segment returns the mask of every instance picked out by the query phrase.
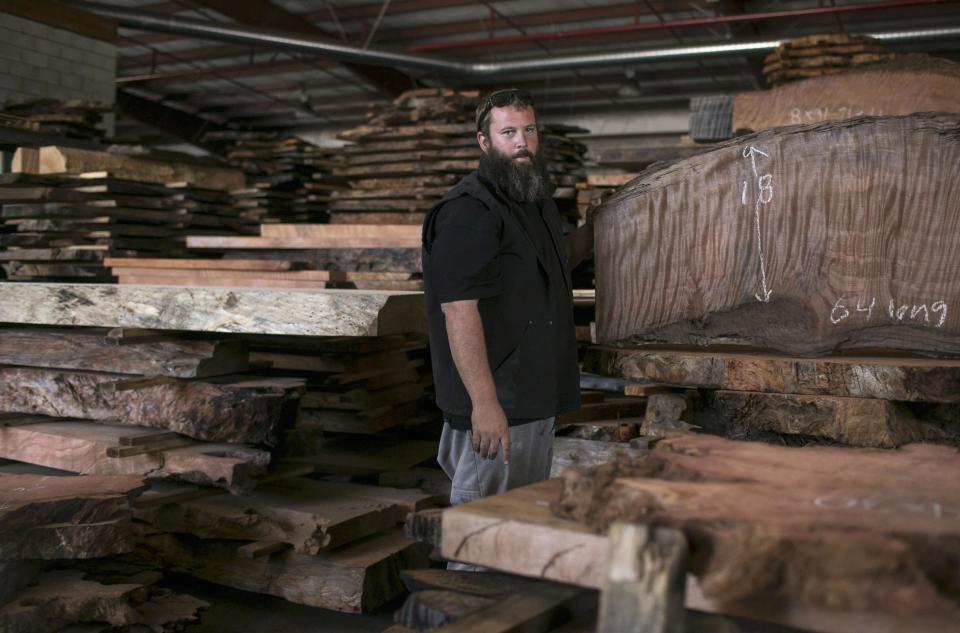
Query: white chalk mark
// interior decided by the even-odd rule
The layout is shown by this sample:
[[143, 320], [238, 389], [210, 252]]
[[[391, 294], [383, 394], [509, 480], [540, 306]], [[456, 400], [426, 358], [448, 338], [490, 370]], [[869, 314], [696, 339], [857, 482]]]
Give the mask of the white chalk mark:
[[747, 203], [747, 184], [748, 184], [746, 180], [742, 181], [742, 191], [741, 198], [742, 204], [746, 205]]
[[753, 146], [748, 146], [744, 148], [743, 153], [742, 152], [743, 157], [749, 157], [751, 161], [751, 165], [754, 176], [759, 176], [756, 168], [756, 163], [755, 154], [759, 154], [768, 157], [769, 155], [761, 150]]
[[946, 320], [947, 316], [947, 305], [943, 300], [938, 300], [931, 305], [931, 312], [939, 312], [941, 313], [939, 321], [936, 325], [937, 329], [943, 326]]
[[861, 307], [859, 297], [858, 299], [856, 309], [857, 312], [866, 312], [867, 314], [866, 319], [869, 321], [872, 315], [872, 311], [875, 305], [876, 301], [876, 297], [873, 297], [868, 307]]
[[754, 294], [758, 301], [765, 303], [769, 302], [772, 291], [768, 289], [766, 276], [761, 234], [760, 221], [760, 208], [761, 200], [758, 196], [755, 206], [755, 221], [759, 256], [762, 287], [762, 294]]

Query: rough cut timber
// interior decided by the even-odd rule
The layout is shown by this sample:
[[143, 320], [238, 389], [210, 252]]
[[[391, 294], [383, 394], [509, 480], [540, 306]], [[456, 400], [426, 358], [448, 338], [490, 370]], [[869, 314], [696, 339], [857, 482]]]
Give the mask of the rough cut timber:
[[133, 605], [144, 597], [144, 588], [138, 584], [115, 584], [107, 585], [83, 579], [83, 572], [76, 570], [60, 570], [45, 573], [38, 584], [21, 590], [8, 605], [0, 607], [0, 629], [6, 633], [49, 633], [80, 622], [106, 622], [117, 627], [136, 624], [143, 619]]
[[405, 332], [426, 333], [425, 308], [421, 293], [384, 291], [237, 289], [42, 283], [0, 283], [0, 322], [26, 324], [114, 327], [311, 336], [375, 336]]
[[[446, 558], [452, 558], [506, 572], [597, 589], [602, 587], [605, 570], [604, 562], [608, 546], [606, 533], [597, 533], [585, 523], [556, 516], [549, 507], [559, 499], [562, 491], [562, 479], [552, 479], [444, 511], [442, 555]], [[940, 633], [955, 626], [956, 615], [948, 611], [944, 613], [900, 615], [890, 612], [829, 609], [800, 604], [787, 604], [780, 599], [744, 600], [733, 603], [725, 603], [706, 597], [695, 575], [687, 575], [686, 608], [764, 621], [805, 630], [833, 633], [867, 630], [873, 633]]]
[[135, 517], [165, 532], [187, 533], [205, 539], [218, 539], [272, 541], [288, 544], [298, 553], [313, 554], [395, 527], [425, 502], [430, 496], [416, 491], [410, 491], [355, 484], [325, 482], [301, 478], [292, 478], [258, 486], [252, 494], [240, 496], [219, 495], [136, 510]]
[[584, 370], [606, 375], [678, 386], [749, 392], [833, 396], [919, 402], [960, 402], [960, 360], [897, 357], [893, 358], [859, 357], [794, 358], [782, 355], [663, 349], [653, 347], [626, 349], [592, 346], [585, 355]]
[[143, 537], [136, 556], [211, 582], [249, 591], [282, 597], [291, 602], [351, 613], [371, 611], [401, 594], [404, 588], [398, 573], [404, 568], [419, 568], [427, 566], [426, 547], [404, 537], [396, 530], [369, 537], [334, 551], [313, 556], [286, 551], [270, 556], [245, 559], [238, 556], [237, 549], [240, 543], [233, 541], [198, 540], [192, 537], [167, 534], [150, 534]]
[[207, 377], [247, 371], [248, 359], [244, 345], [239, 341], [204, 341], [176, 340], [149, 342], [138, 344], [113, 345], [107, 342], [103, 332], [76, 329], [64, 330], [5, 328], [0, 330], [0, 364], [95, 371], [153, 376], [169, 376], [183, 378]]
[[[794, 82], [770, 90], [740, 93], [733, 98], [732, 132], [756, 131], [783, 126], [841, 120], [861, 116], [899, 116], [922, 112], [960, 112], [960, 64], [929, 56], [916, 54], [904, 56], [889, 62], [872, 65], [838, 75], [825, 76]], [[894, 91], [889, 86], [898, 86]]]
[[884, 349], [944, 355], [960, 355], [960, 289], [954, 264], [960, 241], [956, 210], [960, 204], [960, 182], [955, 175], [960, 159], [960, 115], [921, 114], [907, 117], [867, 118], [769, 130], [728, 142], [713, 150], [642, 174], [600, 207], [596, 223], [597, 336], [600, 343], [663, 342], [673, 344], [725, 343], [757, 346], [799, 355], [816, 355], [851, 349]]
[[169, 161], [67, 147], [49, 146], [38, 148], [19, 148], [15, 154], [13, 171], [42, 174], [78, 174], [92, 172], [109, 171], [114, 177], [160, 184], [184, 182], [219, 191], [230, 191], [244, 187], [244, 175], [240, 170], [229, 168]]
[[108, 457], [107, 450], [133, 438], [150, 448], [150, 435], [168, 435], [166, 431], [121, 425], [101, 424], [74, 420], [66, 421], [26, 415], [13, 419], [9, 418], [0, 423], [0, 457], [75, 473], [106, 475], [138, 475], [153, 480], [172, 479], [225, 488], [233, 492], [247, 491], [253, 488], [256, 478], [264, 472], [270, 460], [270, 452], [235, 444], [199, 443], [178, 448], [160, 449], [120, 458]]
[[300, 391], [283, 380], [231, 378], [215, 382], [165, 380], [150, 384], [124, 384], [130, 377], [118, 374], [18, 367], [0, 367], [0, 409], [9, 412], [47, 415], [167, 429], [196, 439], [217, 442], [275, 444], [281, 428], [294, 411]]
[[44, 562], [36, 560], [16, 560], [12, 561], [0, 561], [0, 607], [6, 605], [20, 589], [28, 585], [33, 584], [43, 571]]
[[47, 560], [95, 558], [128, 552], [133, 549], [128, 498], [144, 489], [140, 476], [81, 476], [3, 475], [0, 479], [0, 560], [23, 559], [40, 559]]
[[960, 454], [952, 448], [915, 444], [896, 451], [824, 447], [792, 448], [699, 435], [676, 435], [659, 442], [646, 460], [620, 462], [588, 472], [567, 472], [557, 511], [602, 530], [617, 520], [681, 528], [692, 544], [691, 568], [706, 596], [726, 604], [748, 599], [778, 600], [785, 606], [808, 605], [818, 608], [924, 616], [960, 616], [960, 495], [955, 484], [960, 473]]

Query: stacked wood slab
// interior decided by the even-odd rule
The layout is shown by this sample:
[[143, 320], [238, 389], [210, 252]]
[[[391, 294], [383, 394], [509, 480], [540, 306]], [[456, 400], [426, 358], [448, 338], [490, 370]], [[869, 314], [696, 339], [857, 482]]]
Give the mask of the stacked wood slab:
[[[398, 570], [426, 565], [426, 549], [399, 533], [404, 516], [432, 504], [434, 496], [425, 492], [310, 478], [313, 473], [344, 473], [336, 458], [366, 474], [408, 468], [435, 453], [435, 442], [411, 442], [395, 437], [383, 446], [391, 458], [378, 457], [375, 437], [354, 445], [357, 455], [323, 437], [324, 425], [295, 421], [305, 382], [316, 402], [306, 404], [300, 416], [343, 415], [338, 430], [368, 434], [367, 416], [388, 405], [398, 425], [412, 417], [425, 388], [416, 370], [423, 365], [407, 355], [424, 347], [404, 337], [330, 340], [255, 336], [241, 341], [140, 330], [5, 328], [0, 339], [0, 363], [4, 368], [0, 426], [0, 457], [68, 472], [119, 476], [133, 473], [150, 481], [152, 487], [133, 503], [135, 518], [149, 526], [136, 531], [121, 561], [144, 570], [169, 569], [235, 588], [283, 597], [302, 604], [350, 612], [373, 610], [403, 592]], [[283, 455], [297, 454], [296, 460], [273, 460], [270, 453], [249, 443], [269, 447], [283, 442]], [[331, 380], [314, 386], [317, 375]], [[412, 411], [395, 409], [412, 402]]]
[[258, 226], [263, 223], [290, 222], [314, 222], [326, 220], [326, 205], [329, 193], [343, 187], [342, 180], [331, 177], [329, 169], [339, 163], [334, 153], [299, 138], [276, 133], [256, 131], [218, 131], [205, 134], [205, 141], [220, 145], [220, 152], [232, 164], [242, 169], [247, 176], [246, 187], [231, 192], [244, 224], [244, 233], [256, 233]]
[[[474, 117], [478, 94], [440, 89], [418, 89], [403, 94], [381, 112], [373, 114], [367, 124], [341, 133], [337, 137], [355, 144], [341, 149], [346, 164], [334, 169], [334, 174], [349, 179], [350, 189], [333, 192], [330, 208], [331, 223], [356, 223], [421, 224], [425, 215], [459, 179], [476, 168], [479, 155]], [[545, 125], [542, 129], [541, 143], [558, 187], [555, 195], [562, 212], [572, 220], [576, 220], [575, 185], [582, 179], [581, 166], [586, 147], [566, 135], [585, 131], [567, 126]]]
[[[679, 406], [673, 420], [650, 420], [651, 425], [704, 426], [739, 438], [773, 434], [867, 446], [893, 447], [919, 440], [958, 442], [953, 387], [960, 375], [956, 285], [950, 262], [960, 240], [955, 211], [960, 196], [953, 167], [960, 158], [960, 146], [952, 132], [960, 122], [958, 115], [916, 115], [909, 117], [862, 119], [772, 130], [741, 138], [694, 158], [642, 174], [599, 209], [597, 221], [598, 340], [614, 347], [591, 351], [585, 368], [596, 373], [712, 391]], [[910, 353], [942, 357], [938, 359], [902, 358]], [[693, 352], [669, 346], [713, 346]]]
[[22, 118], [33, 123], [32, 129], [41, 133], [68, 138], [91, 140], [102, 140], [106, 130], [101, 126], [103, 114], [112, 112], [112, 106], [104, 102], [77, 100], [69, 100], [65, 101], [45, 98], [20, 98], [18, 99], [7, 99], [2, 106], [3, 113]]
[[824, 34], [807, 36], [786, 41], [781, 44], [764, 59], [763, 74], [770, 85], [780, 85], [789, 81], [839, 73], [854, 67], [885, 61], [891, 58], [880, 42], [867, 36], [843, 34]]
[[[222, 265], [199, 260], [190, 264], [193, 272], [162, 270], [163, 262], [153, 265], [154, 270], [125, 271], [124, 268], [137, 268], [133, 260], [112, 261], [117, 276], [134, 280], [165, 275], [170, 282], [191, 285], [240, 285], [315, 288], [326, 287], [415, 291], [421, 289], [419, 251], [421, 239], [419, 227], [405, 224], [388, 225], [302, 224], [263, 224], [258, 237], [219, 237], [193, 236], [187, 239], [189, 248], [221, 253], [225, 259]], [[224, 272], [213, 272], [201, 269], [220, 267]], [[300, 255], [310, 252], [309, 258]]]
[[45, 570], [47, 566], [63, 567], [79, 562], [126, 554], [135, 549], [135, 530], [131, 520], [130, 498], [144, 490], [143, 481], [136, 475], [111, 476], [93, 475], [70, 476], [66, 473], [4, 462], [0, 466], [0, 629], [10, 633], [41, 633], [83, 623], [101, 621], [103, 625], [90, 631], [123, 630], [144, 626], [153, 631], [172, 631], [196, 618], [196, 611], [208, 605], [189, 596], [155, 592], [149, 586], [152, 580], [144, 578], [121, 584], [103, 584], [87, 577], [79, 570]]
[[223, 188], [237, 181], [233, 174], [210, 168], [195, 168], [101, 152], [54, 147], [37, 150], [19, 149], [14, 166], [22, 171], [0, 177], [0, 215], [5, 231], [0, 236], [0, 259], [9, 279], [19, 281], [111, 281], [112, 277], [102, 261], [107, 257], [175, 257], [185, 254], [186, 234], [215, 235], [236, 234], [240, 226], [237, 214]]
[[731, 96], [705, 97], [691, 101], [691, 137], [698, 142], [728, 139], [733, 135], [783, 126], [845, 120], [861, 116], [898, 116], [926, 112], [960, 112], [960, 64], [924, 54], [905, 54], [888, 61], [854, 68], [841, 73], [794, 81], [768, 90], [746, 92]]
[[113, 177], [109, 172], [89, 172], [76, 176], [58, 175], [9, 174], [0, 178], [3, 223], [10, 231], [0, 239], [8, 278], [21, 281], [108, 281], [111, 277], [102, 260], [110, 256], [176, 256], [185, 254], [186, 234], [235, 234], [239, 226], [236, 214], [221, 193], [184, 186], [171, 187]]

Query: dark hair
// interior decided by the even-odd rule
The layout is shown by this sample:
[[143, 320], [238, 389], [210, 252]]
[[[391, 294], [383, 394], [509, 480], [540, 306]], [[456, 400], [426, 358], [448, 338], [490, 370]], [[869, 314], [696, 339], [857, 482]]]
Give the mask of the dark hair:
[[476, 121], [477, 129], [489, 137], [490, 110], [495, 107], [506, 107], [511, 106], [518, 109], [526, 107], [535, 108], [532, 96], [529, 92], [515, 89], [504, 89], [491, 92], [482, 99], [476, 109]]

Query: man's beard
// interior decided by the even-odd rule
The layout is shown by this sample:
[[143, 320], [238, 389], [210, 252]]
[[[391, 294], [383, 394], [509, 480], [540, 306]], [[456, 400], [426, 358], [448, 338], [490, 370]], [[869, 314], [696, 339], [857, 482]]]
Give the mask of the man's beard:
[[[483, 153], [480, 160], [480, 173], [497, 184], [512, 200], [521, 203], [528, 203], [551, 197], [555, 189], [542, 153], [532, 154], [526, 150], [521, 150], [513, 156], [504, 155], [492, 147], [489, 152]], [[530, 162], [517, 162], [514, 157], [527, 156]]]

